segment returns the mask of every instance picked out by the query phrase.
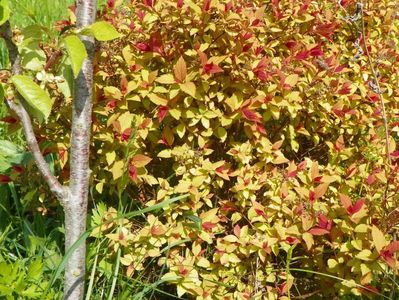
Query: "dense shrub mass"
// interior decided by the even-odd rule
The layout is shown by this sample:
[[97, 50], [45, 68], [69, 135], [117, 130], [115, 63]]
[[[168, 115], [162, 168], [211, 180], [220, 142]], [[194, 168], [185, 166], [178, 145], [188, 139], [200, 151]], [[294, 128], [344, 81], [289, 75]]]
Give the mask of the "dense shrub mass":
[[[166, 289], [176, 289], [179, 297], [202, 299], [280, 299], [303, 295], [326, 298], [350, 294], [371, 296], [391, 291], [398, 264], [395, 253], [399, 250], [399, 242], [395, 242], [398, 200], [397, 160], [399, 80], [397, 67], [399, 61], [398, 42], [399, 26], [396, 1], [302, 1], [144, 0], [125, 5], [110, 0], [99, 16], [114, 25], [123, 37], [110, 43], [99, 44], [95, 60], [95, 95], [92, 153], [93, 198], [105, 200], [92, 216], [92, 226], [106, 222], [92, 233], [93, 237], [106, 238], [110, 249], [101, 259], [102, 266], [114, 260], [116, 252], [121, 249], [120, 261], [127, 277], [154, 272], [154, 282], [161, 278]], [[68, 107], [68, 88], [48, 80], [57, 107], [47, 125], [41, 125], [42, 136], [55, 137], [57, 143], [47, 149], [57, 149], [62, 175], [68, 173], [68, 135], [62, 134]], [[156, 204], [177, 195], [188, 196], [140, 219], [111, 220], [118, 215], [111, 199], [130, 204], [127, 209]], [[47, 73], [55, 73], [56, 69], [48, 68]]]

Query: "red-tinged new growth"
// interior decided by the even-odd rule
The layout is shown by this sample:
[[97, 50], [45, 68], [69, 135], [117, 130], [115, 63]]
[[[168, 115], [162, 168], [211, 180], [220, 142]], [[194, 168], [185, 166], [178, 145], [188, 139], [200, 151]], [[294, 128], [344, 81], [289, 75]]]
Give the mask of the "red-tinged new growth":
[[399, 252], [399, 241], [395, 241], [391, 243], [383, 248], [379, 253], [382, 259], [385, 260], [388, 265], [392, 268], [396, 268], [397, 264], [395, 258], [394, 259], [394, 254], [397, 252]]
[[362, 199], [357, 200], [353, 205], [351, 198], [349, 196], [342, 194], [340, 194], [340, 199], [342, 204], [346, 210], [349, 215], [352, 216], [361, 210], [364, 204], [364, 200]]

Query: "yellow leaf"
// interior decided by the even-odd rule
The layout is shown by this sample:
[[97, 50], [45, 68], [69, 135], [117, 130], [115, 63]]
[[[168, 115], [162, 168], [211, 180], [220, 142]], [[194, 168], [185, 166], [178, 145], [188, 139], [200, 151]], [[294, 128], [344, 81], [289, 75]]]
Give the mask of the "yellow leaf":
[[167, 106], [168, 102], [169, 101], [165, 98], [159, 96], [155, 94], [153, 94], [149, 95], [149, 97], [150, 101], [157, 105]]
[[303, 214], [302, 217], [302, 226], [304, 231], [308, 231], [313, 225], [314, 221], [311, 215], [309, 214]]
[[224, 237], [223, 240], [228, 241], [226, 242], [234, 243], [238, 241], [238, 238], [236, 236], [232, 235], [228, 235]]
[[192, 82], [188, 82], [184, 83], [181, 83], [180, 86], [181, 90], [187, 94], [195, 98], [196, 91], [196, 87], [194, 83]]
[[174, 84], [175, 82], [175, 80], [172, 74], [166, 74], [159, 76], [155, 81], [162, 84]]
[[133, 119], [133, 114], [129, 113], [131, 112], [126, 112], [121, 115], [120, 116], [118, 119], [119, 122], [121, 127], [121, 132], [122, 132], [126, 129], [131, 127]]
[[360, 224], [356, 226], [354, 230], [354, 232], [359, 233], [367, 233], [368, 227], [368, 225], [364, 224]]
[[214, 208], [202, 213], [201, 213], [199, 217], [201, 218], [202, 222], [212, 222], [217, 223], [219, 221], [219, 217], [218, 219], [217, 214], [219, 209], [218, 208]]
[[360, 251], [355, 257], [361, 260], [368, 261], [372, 260], [373, 258], [371, 257], [372, 253], [369, 249], [365, 249], [361, 251]]
[[104, 96], [107, 98], [112, 98], [117, 100], [121, 99], [122, 95], [121, 91], [117, 88], [112, 86], [106, 86], [108, 87], [104, 87]]
[[332, 269], [336, 267], [336, 265], [337, 267], [339, 263], [334, 259], [328, 259], [327, 264], [328, 264], [328, 268]]
[[[286, 99], [292, 103], [293, 102], [302, 102], [302, 99], [299, 92], [297, 91], [292, 91], [285, 95], [285, 99]], [[288, 109], [290, 106], [292, 105], [288, 106]]]
[[192, 184], [188, 181], [180, 181], [178, 185], [175, 187], [174, 192], [177, 193], [186, 193], [188, 192], [191, 185]]
[[298, 74], [292, 74], [288, 76], [287, 76], [285, 80], [285, 84], [291, 86], [291, 87], [295, 86], [298, 81], [299, 77]]
[[311, 179], [313, 180], [317, 177], [319, 176], [319, 166], [317, 161], [312, 163], [311, 172]]
[[272, 163], [275, 164], [279, 164], [288, 163], [289, 161], [288, 159], [283, 156], [279, 156], [273, 160]]
[[329, 184], [327, 183], [323, 183], [319, 185], [315, 188], [314, 193], [315, 199], [318, 199], [322, 197], [326, 192], [328, 188]]
[[357, 250], [361, 251], [363, 249], [362, 245], [363, 246], [362, 240], [356, 239], [357, 240], [352, 240], [351, 243], [352, 246]]
[[205, 258], [204, 257], [200, 257], [197, 263], [198, 266], [204, 268], [208, 268], [210, 266], [210, 262]]
[[152, 159], [151, 158], [141, 154], [137, 154], [132, 158], [131, 163], [133, 166], [137, 167], [137, 168], [146, 166]]
[[309, 250], [313, 247], [314, 243], [313, 235], [308, 232], [304, 232], [306, 233], [303, 233], [302, 237], [306, 244], [307, 250]]
[[110, 152], [106, 153], [106, 160], [109, 167], [114, 161], [115, 161], [116, 155], [115, 151]]
[[160, 151], [157, 156], [161, 158], [170, 158], [171, 156], [171, 150], [169, 149], [165, 149], [161, 151]]
[[385, 239], [383, 232], [374, 225], [373, 224], [372, 231], [372, 238], [375, 246], [378, 252], [379, 252], [387, 245], [387, 241]]
[[181, 56], [174, 67], [174, 73], [176, 80], [176, 82], [181, 83], [182, 83], [185, 81], [187, 74], [187, 70], [186, 63], [183, 58], [182, 56]]
[[231, 97], [226, 99], [225, 102], [229, 107], [232, 111], [234, 111], [240, 108], [241, 104], [242, 104], [242, 100], [238, 99], [237, 95], [233, 94]]
[[176, 132], [180, 138], [184, 138], [183, 137], [185, 133], [186, 129], [183, 123], [180, 123], [176, 128]]
[[115, 162], [113, 166], [110, 170], [113, 176], [113, 180], [115, 180], [119, 178], [123, 175], [124, 171], [124, 164], [122, 160]]
[[396, 144], [394, 139], [390, 136], [389, 139], [389, 144], [388, 142], [389, 148], [388, 146], [389, 150], [389, 154], [390, 153], [394, 152], [396, 148]]
[[201, 122], [204, 127], [204, 128], [208, 129], [210, 127], [210, 123], [208, 119], [204, 118], [201, 118]]
[[104, 181], [100, 181], [100, 182], [96, 184], [96, 189], [98, 193], [102, 194], [104, 183]]
[[199, 175], [201, 176], [197, 176], [192, 179], [192, 185], [196, 187], [200, 187], [204, 182], [207, 177], [203, 175]]
[[168, 111], [171, 116], [177, 120], [179, 120], [181, 116], [181, 110], [177, 109], [169, 109], [169, 111]]

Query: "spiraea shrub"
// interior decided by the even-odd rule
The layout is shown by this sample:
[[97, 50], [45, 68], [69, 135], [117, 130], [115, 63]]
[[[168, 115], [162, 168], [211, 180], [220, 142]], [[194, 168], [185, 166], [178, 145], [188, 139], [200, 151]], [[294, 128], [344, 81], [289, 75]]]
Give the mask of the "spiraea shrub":
[[[396, 237], [398, 218], [398, 156], [399, 109], [398, 44], [399, 25], [397, 1], [301, 1], [145, 0], [131, 2], [109, 1], [99, 14], [99, 18], [113, 25], [122, 37], [111, 42], [98, 44], [95, 59], [95, 100], [93, 112], [92, 167], [92, 198], [104, 200], [93, 213], [92, 225], [102, 225], [92, 232], [92, 238], [105, 238], [109, 248], [101, 258], [103, 265], [114, 260], [116, 252], [120, 251], [120, 262], [127, 277], [152, 276], [154, 284], [185, 298], [206, 299], [286, 299], [302, 296], [330, 299], [349, 294], [368, 297], [391, 297], [398, 288], [394, 278], [399, 265], [396, 257], [399, 247]], [[59, 84], [51, 90], [58, 106], [46, 126], [38, 128], [56, 140], [52, 148], [57, 153], [61, 177], [68, 172], [68, 135], [60, 134], [63, 117], [69, 110], [68, 93]], [[178, 201], [135, 219], [113, 220], [118, 214], [115, 199], [129, 204], [128, 208], [149, 207], [178, 195], [187, 195]], [[70, 20], [60, 25], [67, 26], [74, 23], [73, 8]], [[49, 69], [46, 74], [56, 73], [56, 69]], [[64, 35], [74, 27], [65, 27]]]

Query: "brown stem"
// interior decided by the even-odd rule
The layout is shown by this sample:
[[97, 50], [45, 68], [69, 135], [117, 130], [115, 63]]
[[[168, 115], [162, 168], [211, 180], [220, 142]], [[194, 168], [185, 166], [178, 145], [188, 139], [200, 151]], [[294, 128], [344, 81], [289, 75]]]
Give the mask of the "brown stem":
[[51, 172], [48, 164], [45, 160], [41, 152], [36, 138], [33, 129], [30, 117], [24, 107], [19, 102], [18, 104], [11, 100], [5, 100], [10, 109], [16, 113], [20, 120], [22, 124], [24, 131], [25, 136], [29, 149], [32, 154], [35, 161], [36, 165], [43, 176], [48, 185], [49, 185], [50, 189], [59, 200], [62, 205], [65, 206], [67, 199], [68, 191], [67, 187], [61, 185], [54, 175]]

